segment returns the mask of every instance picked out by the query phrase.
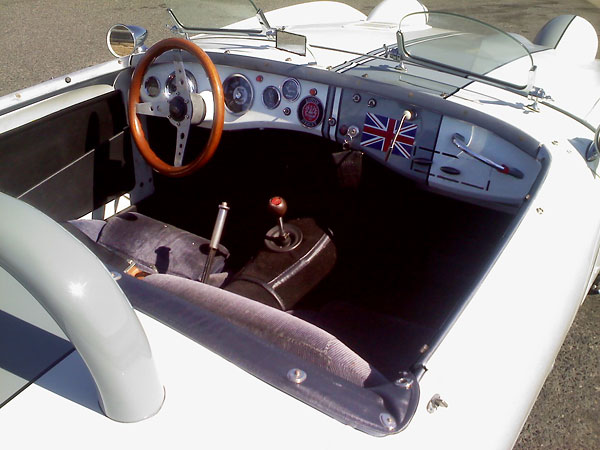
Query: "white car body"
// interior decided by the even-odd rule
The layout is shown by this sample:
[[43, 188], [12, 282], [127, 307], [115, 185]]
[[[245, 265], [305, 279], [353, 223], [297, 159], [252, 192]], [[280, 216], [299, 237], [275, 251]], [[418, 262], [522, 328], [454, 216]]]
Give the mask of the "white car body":
[[[24, 447], [99, 448], [184, 448], [208, 445], [219, 448], [245, 447], [271, 449], [289, 445], [300, 448], [511, 448], [540, 390], [579, 307], [599, 271], [600, 217], [600, 184], [596, 173], [598, 161], [586, 162], [585, 155], [595, 134], [586, 126], [541, 103], [539, 113], [513, 107], [530, 101], [497, 87], [476, 81], [446, 100], [465, 108], [465, 122], [448, 116], [443, 118], [440, 133], [470, 132], [467, 108], [504, 121], [545, 146], [550, 156], [544, 163], [547, 171], [534, 195], [527, 199], [521, 219], [491, 267], [428, 360], [419, 381], [420, 399], [414, 416], [405, 430], [379, 439], [346, 426], [251, 375], [216, 354], [142, 312], [135, 311], [149, 342], [166, 398], [155, 415], [134, 423], [120, 423], [105, 416], [98, 403], [95, 384], [77, 350], [0, 409], [3, 442]], [[350, 7], [334, 2], [312, 3], [267, 13], [271, 25], [287, 23], [287, 30], [308, 36], [308, 44], [321, 41], [334, 48], [349, 48], [364, 54], [394, 38], [400, 18], [423, 7], [416, 1], [399, 2], [385, 1], [368, 17]], [[564, 41], [561, 47], [533, 54], [538, 71], [535, 83], [553, 97], [557, 106], [597, 127], [600, 122], [600, 64], [595, 60], [596, 46], [587, 48], [573, 35], [574, 44]], [[19, 104], [64, 88], [64, 79], [56, 79], [0, 99], [0, 111], [14, 108], [0, 119], [0, 134], [45, 115], [59, 102], [80, 102], [76, 92], [20, 109], [14, 109]], [[226, 49], [227, 37], [204, 37], [195, 40], [205, 51], [235, 53], [324, 69], [350, 59], [348, 54], [315, 48], [304, 57], [271, 48]], [[293, 117], [274, 120], [258, 101], [251, 114], [225, 117], [225, 129], [280, 128], [321, 134], [320, 129], [306, 130]], [[68, 75], [73, 86], [104, 73], [119, 71], [130, 64], [129, 58], [124, 58]], [[0, 269], [1, 294], [35, 303], [35, 299], [5, 271]], [[549, 70], [565, 57], [571, 57], [570, 70], [587, 88], [578, 91], [564, 83], [562, 71]], [[438, 395], [448, 407], [439, 406], [432, 413], [427, 405]], [[222, 79], [238, 69], [216, 63]], [[470, 145], [477, 146], [477, 138], [494, 142], [494, 134], [473, 135]], [[314, 22], [317, 10], [321, 18], [337, 17], [336, 24]], [[39, 325], [62, 337], [62, 331], [52, 323]], [[266, 82], [279, 83], [281, 76], [265, 74]], [[328, 89], [319, 87], [317, 96], [325, 103]], [[126, 85], [128, 77], [117, 77], [116, 84]], [[586, 33], [587, 21], [575, 29]], [[198, 79], [202, 91], [209, 85]], [[510, 64], [497, 71], [510, 70]]]

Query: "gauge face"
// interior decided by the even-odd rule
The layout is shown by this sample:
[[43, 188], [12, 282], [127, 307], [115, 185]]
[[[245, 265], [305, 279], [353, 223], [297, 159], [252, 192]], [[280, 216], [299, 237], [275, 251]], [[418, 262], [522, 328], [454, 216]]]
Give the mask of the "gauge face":
[[316, 97], [305, 97], [300, 103], [298, 107], [298, 117], [301, 123], [306, 127], [311, 128], [315, 127], [320, 124], [323, 118], [324, 109], [322, 104], [320, 100]]
[[262, 98], [265, 106], [269, 109], [273, 109], [279, 106], [281, 99], [281, 95], [278, 89], [274, 86], [268, 86], [263, 92]]
[[155, 77], [154, 76], [150, 76], [144, 83], [144, 87], [147, 93], [150, 97], [157, 97], [160, 93], [160, 84], [159, 80]]
[[[175, 93], [177, 92], [176, 79], [175, 72], [172, 72], [167, 79], [165, 85], [165, 93], [167, 97], [171, 97]], [[197, 83], [195, 78], [190, 71], [187, 70], [185, 71], [189, 87], [191, 92], [197, 93]]]
[[298, 99], [300, 95], [301, 91], [301, 87], [299, 81], [293, 78], [288, 78], [290, 79], [285, 80], [282, 86], [282, 93], [285, 99], [289, 101], [294, 101]]
[[253, 90], [252, 86], [247, 78], [240, 74], [233, 74], [226, 79], [223, 84], [225, 106], [231, 113], [238, 114], [242, 114], [249, 110], [253, 101]]

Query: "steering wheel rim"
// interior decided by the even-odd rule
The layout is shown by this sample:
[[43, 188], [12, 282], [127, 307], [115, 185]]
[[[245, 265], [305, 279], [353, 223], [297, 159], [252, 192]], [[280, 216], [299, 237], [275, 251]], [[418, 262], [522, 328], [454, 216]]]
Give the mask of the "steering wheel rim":
[[[179, 38], [170, 38], [158, 42], [147, 51], [138, 64], [133, 75], [130, 88], [128, 102], [128, 111], [132, 136], [142, 155], [149, 165], [162, 174], [172, 177], [181, 177], [191, 174], [206, 164], [212, 157], [220, 141], [224, 123], [224, 113], [225, 115], [223, 89], [217, 69], [208, 56], [201, 48], [189, 41]], [[203, 67], [211, 87], [213, 98], [214, 109], [211, 132], [205, 147], [193, 161], [185, 165], [178, 166], [168, 164], [158, 157], [149, 144], [138, 116], [137, 106], [140, 102], [140, 92], [143, 80], [148, 68], [156, 58], [167, 51], [176, 49], [184, 50], [195, 56]], [[180, 134], [178, 130], [178, 143]], [[186, 135], [184, 145], [187, 141]]]

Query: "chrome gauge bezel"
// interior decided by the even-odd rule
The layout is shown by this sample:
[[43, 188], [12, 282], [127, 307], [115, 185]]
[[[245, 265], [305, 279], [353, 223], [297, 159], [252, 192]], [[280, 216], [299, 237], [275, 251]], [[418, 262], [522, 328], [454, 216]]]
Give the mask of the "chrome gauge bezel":
[[[280, 91], [276, 86], [270, 85], [263, 90], [262, 97], [261, 95], [263, 104], [267, 109], [272, 110], [276, 108], [280, 105], [282, 96]], [[277, 95], [277, 100], [275, 104], [273, 105], [269, 105], [265, 100], [265, 94], [268, 90], [274, 90]]]
[[[296, 101], [300, 98], [302, 90], [301, 85], [301, 84], [297, 79], [293, 78], [288, 78], [282, 82], [281, 87], [281, 91], [283, 98], [291, 102], [295, 102]], [[295, 84], [297, 89], [297, 94], [296, 96], [292, 98], [285, 95], [285, 90], [284, 86], [289, 82], [291, 82]]]
[[[167, 78], [164, 85], [163, 92], [165, 97], [169, 98], [175, 95], [177, 91], [173, 92], [170, 92], [169, 87], [170, 83], [174, 82], [176, 76], [173, 70]], [[198, 87], [197, 82], [194, 75], [190, 71], [186, 69], [185, 71], [189, 86], [192, 93], [198, 93]]]
[[[159, 78], [153, 75], [150, 75], [152, 76], [147, 77], [144, 82], [144, 88], [145, 92], [149, 97], [154, 98], [158, 97], [163, 91], [162, 86], [162, 85]], [[156, 81], [157, 86], [157, 90], [155, 95], [152, 95], [148, 86], [148, 83], [152, 80]]]
[[[240, 73], [235, 73], [228, 76], [223, 82], [223, 86], [225, 105], [226, 110], [230, 113], [234, 115], [242, 115], [246, 113], [252, 106], [254, 99], [254, 88], [252, 84], [248, 78], [244, 75]], [[245, 107], [239, 112], [232, 111], [228, 105], [228, 84], [236, 78], [244, 80], [247, 84], [249, 88], [249, 99], [243, 106]]]

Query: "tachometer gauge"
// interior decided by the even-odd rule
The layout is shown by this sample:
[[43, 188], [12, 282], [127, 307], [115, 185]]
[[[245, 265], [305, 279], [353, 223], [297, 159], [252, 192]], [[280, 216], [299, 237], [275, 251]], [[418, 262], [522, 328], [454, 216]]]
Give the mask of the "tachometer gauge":
[[269, 109], [273, 109], [277, 107], [280, 103], [281, 99], [281, 95], [278, 89], [274, 86], [267, 86], [263, 92], [262, 99], [265, 106]]
[[156, 77], [152, 76], [151, 76], [146, 79], [146, 80], [144, 84], [144, 87], [147, 93], [150, 97], [157, 97], [160, 93], [160, 82]]
[[244, 75], [238, 74], [233, 74], [226, 79], [223, 83], [225, 107], [233, 114], [242, 114], [249, 110], [252, 104], [254, 95], [252, 86], [249, 81]]
[[297, 100], [300, 96], [301, 92], [301, 88], [300, 83], [297, 79], [291, 78], [285, 80], [282, 86], [282, 93], [285, 99], [289, 101], [293, 101]]
[[[176, 77], [175, 72], [172, 72], [167, 79], [165, 85], [165, 93], [167, 97], [172, 96], [177, 90], [176, 81]], [[185, 70], [186, 75], [189, 87], [191, 92], [197, 93], [197, 83], [195, 78], [191, 72], [187, 70]]]

